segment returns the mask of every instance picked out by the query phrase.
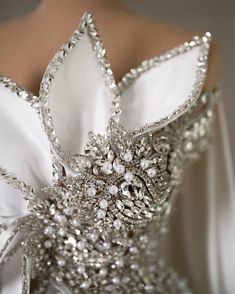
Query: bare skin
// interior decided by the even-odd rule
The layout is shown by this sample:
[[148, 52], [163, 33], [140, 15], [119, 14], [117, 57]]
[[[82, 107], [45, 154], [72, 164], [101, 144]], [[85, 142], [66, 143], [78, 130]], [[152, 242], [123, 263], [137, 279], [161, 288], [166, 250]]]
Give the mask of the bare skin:
[[[138, 65], [143, 60], [157, 55], [183, 42], [191, 39], [193, 35], [201, 35], [201, 33], [192, 32], [177, 26], [160, 22], [156, 22], [135, 14], [125, 8], [122, 4], [120, 0], [98, 0], [43, 0], [38, 8], [30, 14], [7, 23], [0, 26], [0, 42], [5, 45], [0, 47], [0, 71], [14, 80], [19, 84], [38, 95], [39, 85], [46, 67], [53, 56], [58, 49], [70, 36], [73, 31], [77, 26], [84, 11], [89, 11], [93, 12], [100, 35], [108, 52], [108, 59], [112, 66], [115, 78], [118, 82], [129, 69]], [[213, 42], [209, 62], [209, 72], [205, 87], [207, 90], [217, 84], [218, 74], [218, 46], [216, 42]]]

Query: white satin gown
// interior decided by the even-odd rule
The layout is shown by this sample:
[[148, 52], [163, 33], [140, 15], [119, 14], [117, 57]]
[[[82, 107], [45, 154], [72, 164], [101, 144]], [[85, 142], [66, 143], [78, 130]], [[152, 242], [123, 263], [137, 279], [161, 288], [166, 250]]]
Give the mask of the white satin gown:
[[[188, 280], [189, 288], [177, 285], [183, 282], [180, 278], [170, 286], [153, 281], [151, 285], [139, 280], [133, 285], [123, 288], [124, 278], [120, 275], [123, 270], [128, 277], [129, 273], [125, 263], [135, 268], [124, 260], [124, 266], [117, 276], [110, 277], [103, 269], [103, 277], [92, 276], [95, 264], [88, 258], [98, 258], [96, 249], [88, 249], [90, 256], [86, 257], [86, 245], [75, 239], [70, 239], [80, 250], [77, 279], [82, 276], [79, 286], [74, 286], [73, 276], [65, 276], [65, 271], [69, 272], [74, 264], [68, 262], [66, 258], [57, 260], [58, 265], [46, 274], [48, 278], [36, 285], [37, 293], [57, 293], [58, 289], [63, 293], [110, 293], [132, 293], [144, 293], [165, 293], [163, 289], [171, 289], [168, 293], [228, 294], [235, 293], [235, 219], [234, 182], [231, 157], [223, 107], [218, 88], [204, 93], [202, 90], [207, 71], [207, 59], [211, 37], [208, 32], [202, 37], [197, 37], [143, 63], [125, 75], [119, 83], [114, 80], [111, 69], [105, 58], [105, 52], [90, 14], [86, 12], [79, 26], [68, 41], [57, 53], [49, 65], [43, 78], [39, 97], [34, 96], [4, 75], [0, 76], [0, 205], [1, 233], [0, 237], [1, 255], [1, 293], [5, 294], [30, 293], [30, 281], [38, 264], [21, 243], [29, 240], [35, 229], [26, 227], [13, 233], [19, 219], [25, 216], [30, 217], [33, 213], [29, 207], [34, 196], [46, 201], [48, 194], [40, 192], [43, 187], [58, 186], [58, 178], [74, 176], [77, 167], [73, 159], [78, 154], [84, 154], [89, 132], [104, 135], [111, 119], [136, 138], [152, 135], [158, 138], [172, 126], [179, 124], [179, 129], [187, 123], [202, 127], [197, 138], [193, 142], [187, 141], [188, 160], [193, 162], [183, 168], [183, 181], [172, 204], [170, 218], [167, 230], [156, 248], [158, 258], [163, 257], [167, 266], [171, 266], [179, 275]], [[138, 208], [132, 226], [132, 212], [113, 223], [119, 237], [132, 242], [126, 231], [131, 230], [135, 233], [142, 224], [142, 215], [138, 217]], [[101, 222], [109, 227], [110, 220], [105, 221], [113, 212], [107, 213], [110, 198], [106, 198], [100, 205], [95, 215], [89, 228]], [[199, 103], [214, 104], [214, 110], [207, 108], [209, 118], [214, 112], [215, 116], [212, 126], [200, 126], [202, 110]], [[113, 262], [108, 250], [112, 249], [113, 259], [118, 249], [118, 257], [122, 256], [122, 250], [116, 246], [101, 252], [99, 256], [104, 264]], [[130, 165], [133, 155], [127, 152], [123, 158], [124, 163], [114, 167], [119, 174]], [[173, 144], [174, 133], [162, 146], [155, 145], [163, 159], [168, 144]], [[48, 268], [55, 261], [50, 259], [55, 249], [47, 239], [47, 259], [51, 262], [43, 265]], [[172, 165], [169, 169], [174, 182], [181, 181], [181, 172], [174, 173]], [[109, 163], [102, 166], [106, 182], [111, 175]], [[101, 197], [97, 188], [92, 187], [86, 191], [90, 196]], [[64, 267], [61, 280], [53, 274], [57, 267]], [[157, 168], [153, 167], [146, 172], [151, 179], [159, 172]], [[145, 159], [141, 161], [141, 169], [145, 170], [150, 161]], [[57, 220], [63, 228], [65, 216], [57, 215]], [[124, 175], [127, 182], [132, 181], [133, 175], [129, 172]], [[119, 190], [116, 184], [109, 191], [112, 195]], [[180, 156], [176, 164], [174, 169], [181, 168]], [[139, 186], [135, 185], [132, 191], [125, 190], [128, 196]], [[126, 135], [119, 130], [117, 140]], [[153, 186], [153, 191], [159, 192], [160, 187]], [[192, 146], [196, 145], [194, 152], [188, 152]], [[149, 216], [150, 224], [156, 212]], [[45, 238], [37, 232], [36, 237]], [[181, 144], [183, 139], [178, 139], [177, 144]], [[27, 254], [22, 260], [22, 253]], [[106, 286], [101, 285], [102, 279]], [[168, 182], [169, 187], [174, 183]], [[182, 161], [186, 159], [182, 154]]]

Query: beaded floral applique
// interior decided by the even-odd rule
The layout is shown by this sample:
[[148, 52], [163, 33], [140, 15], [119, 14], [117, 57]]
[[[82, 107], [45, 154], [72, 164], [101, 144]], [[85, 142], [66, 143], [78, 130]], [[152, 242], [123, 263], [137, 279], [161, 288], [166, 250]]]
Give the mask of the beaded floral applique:
[[[200, 152], [208, 148], [210, 129], [213, 119], [213, 107], [216, 93], [212, 92], [205, 93], [198, 99], [205, 78], [210, 37], [208, 33], [202, 38], [195, 37], [191, 42], [173, 49], [159, 59], [150, 60], [131, 74], [125, 76], [120, 84], [116, 85], [108, 63], [105, 59], [105, 52], [94, 25], [91, 14], [86, 13], [79, 28], [59, 52], [47, 69], [42, 83], [40, 99], [28, 93], [6, 77], [1, 76], [0, 81], [7, 87], [29, 102], [36, 110], [43, 123], [44, 128], [52, 147], [55, 181], [54, 186], [46, 187], [37, 192], [4, 169], [0, 167], [0, 179], [21, 191], [28, 204], [29, 215], [16, 219], [12, 233], [1, 252], [1, 265], [7, 262], [19, 248], [23, 251], [23, 278], [22, 293], [30, 293], [31, 281], [35, 282], [33, 293], [45, 293], [50, 284], [63, 293], [191, 293], [186, 281], [179, 277], [177, 273], [158, 258], [156, 250], [159, 239], [166, 229], [166, 223], [174, 196], [181, 181], [183, 169], [186, 164], [199, 156]], [[113, 98], [113, 105], [106, 135], [90, 134], [83, 155], [64, 152], [55, 133], [48, 102], [53, 75], [80, 38], [87, 30], [90, 35], [99, 61], [102, 67]], [[126, 130], [119, 123], [121, 89], [143, 72], [159, 63], [198, 45], [203, 47], [199, 58], [196, 83], [186, 103], [169, 116], [158, 122], [133, 131]], [[9, 250], [11, 243], [20, 234], [22, 240]], [[2, 223], [1, 231], [8, 230], [8, 224]], [[67, 174], [67, 167], [73, 173]], [[40, 193], [47, 196], [42, 199]]]

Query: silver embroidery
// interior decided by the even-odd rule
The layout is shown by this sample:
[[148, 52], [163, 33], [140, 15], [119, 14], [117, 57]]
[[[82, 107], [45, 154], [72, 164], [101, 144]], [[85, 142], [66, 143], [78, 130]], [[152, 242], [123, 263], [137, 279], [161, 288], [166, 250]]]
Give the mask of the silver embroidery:
[[[55, 183], [53, 187], [45, 187], [40, 191], [34, 192], [32, 188], [3, 169], [0, 170], [0, 178], [21, 191], [27, 201], [30, 215], [14, 221], [14, 229], [0, 255], [1, 266], [19, 249], [23, 250], [22, 274], [23, 280], [22, 293], [29, 293], [30, 281], [36, 281], [35, 293], [45, 293], [50, 282], [60, 289], [68, 289], [73, 293], [191, 293], [187, 281], [183, 279], [171, 268], [165, 265], [158, 255], [158, 241], [167, 230], [167, 220], [171, 210], [171, 206], [181, 181], [185, 165], [198, 158], [201, 152], [209, 146], [211, 128], [214, 116], [214, 107], [217, 91], [200, 94], [206, 71], [210, 36], [207, 32], [203, 38], [194, 37], [191, 42], [178, 47], [158, 58], [145, 62], [138, 68], [125, 76], [118, 87], [115, 83], [110, 67], [105, 60], [105, 51], [98, 36], [91, 14], [86, 14], [77, 30], [49, 65], [41, 86], [41, 109], [38, 105], [39, 100], [5, 76], [0, 76], [0, 82], [32, 105], [43, 120], [45, 131], [53, 147], [51, 151], [54, 158], [53, 168]], [[106, 135], [103, 136], [91, 133], [83, 155], [65, 154], [56, 137], [48, 104], [50, 85], [54, 74], [86, 29], [88, 30], [113, 98], [114, 104]], [[186, 103], [170, 116], [158, 122], [132, 132], [125, 129], [118, 124], [120, 92], [144, 71], [173, 56], [190, 50], [193, 46], [201, 46], [201, 51], [196, 80], [193, 91]], [[7, 252], [11, 241], [20, 234], [23, 241], [12, 251]], [[56, 155], [75, 172], [72, 176], [66, 175], [65, 170], [57, 159]], [[9, 228], [7, 223], [0, 226], [2, 233]], [[47, 197], [44, 201], [39, 196], [46, 193]]]

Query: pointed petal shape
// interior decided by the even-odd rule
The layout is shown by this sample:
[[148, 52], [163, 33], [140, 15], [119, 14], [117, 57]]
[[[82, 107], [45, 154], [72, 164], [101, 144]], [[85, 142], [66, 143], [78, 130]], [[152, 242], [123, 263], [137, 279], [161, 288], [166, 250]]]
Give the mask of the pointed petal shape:
[[3, 76], [0, 76], [0, 157], [0, 166], [18, 177], [27, 184], [38, 189], [51, 183], [52, 177], [52, 160], [49, 145], [46, 136], [43, 132], [37, 112], [38, 100], [36, 97], [22, 89], [9, 79]]
[[180, 116], [192, 106], [198, 98], [203, 87], [207, 71], [207, 66], [209, 46], [211, 40], [210, 33], [207, 33], [201, 38], [195, 36], [191, 41], [178, 46], [163, 54], [143, 62], [138, 68], [132, 69], [129, 73], [125, 75], [119, 85], [122, 97], [121, 102], [122, 113], [120, 120], [122, 125], [136, 134], [161, 127]]
[[74, 32], [69, 40], [60, 49], [50, 63], [46, 71], [41, 84], [40, 95], [42, 106], [41, 110], [44, 126], [54, 150], [61, 159], [70, 167], [69, 155], [78, 153], [82, 151], [87, 140], [87, 136], [89, 131], [96, 133], [104, 133], [107, 126], [110, 112], [111, 102], [111, 96], [118, 100], [118, 89], [114, 81], [112, 72], [110, 66], [106, 61], [105, 54], [105, 50], [99, 37], [91, 14], [87, 12], [81, 21], [80, 25]]

